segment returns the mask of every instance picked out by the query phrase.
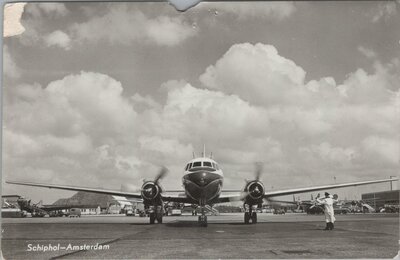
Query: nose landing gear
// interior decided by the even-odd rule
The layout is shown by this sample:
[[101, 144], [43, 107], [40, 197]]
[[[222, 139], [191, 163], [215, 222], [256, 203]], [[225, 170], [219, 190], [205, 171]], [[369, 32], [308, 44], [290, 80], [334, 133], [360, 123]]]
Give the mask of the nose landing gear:
[[198, 222], [201, 227], [207, 227], [208, 225], [207, 220], [207, 216], [203, 215], [202, 215], [198, 217]]
[[207, 227], [208, 225], [207, 220], [207, 216], [205, 214], [205, 208], [204, 204], [202, 203], [203, 205], [200, 205], [201, 213], [201, 214], [198, 218], [198, 222], [201, 227]]

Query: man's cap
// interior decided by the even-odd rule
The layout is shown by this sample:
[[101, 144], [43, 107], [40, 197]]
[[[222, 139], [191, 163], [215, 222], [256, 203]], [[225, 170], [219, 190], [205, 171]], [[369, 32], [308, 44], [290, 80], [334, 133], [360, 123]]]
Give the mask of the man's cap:
[[329, 196], [330, 194], [327, 192], [325, 192], [325, 196]]

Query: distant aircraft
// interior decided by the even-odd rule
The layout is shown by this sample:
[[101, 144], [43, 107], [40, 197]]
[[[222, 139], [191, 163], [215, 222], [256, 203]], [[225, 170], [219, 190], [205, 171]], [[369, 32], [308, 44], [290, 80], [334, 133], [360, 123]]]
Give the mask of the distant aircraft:
[[[282, 190], [266, 191], [264, 184], [260, 179], [262, 170], [260, 163], [256, 168], [255, 178], [247, 182], [242, 190], [222, 190], [223, 184], [223, 173], [217, 162], [211, 158], [206, 158], [204, 150], [202, 156], [190, 160], [186, 165], [182, 179], [184, 191], [164, 191], [160, 184], [160, 180], [167, 174], [167, 168], [163, 167], [159, 173], [153, 181], [145, 181], [141, 187], [140, 193], [84, 187], [50, 184], [46, 184], [26, 182], [8, 181], [5, 183], [41, 187], [75, 191], [82, 191], [113, 195], [124, 196], [128, 199], [142, 199], [145, 206], [149, 211], [150, 224], [154, 224], [155, 222], [162, 223], [163, 217], [163, 202], [170, 202], [187, 203], [199, 206], [201, 215], [197, 218], [200, 225], [206, 227], [207, 223], [206, 208], [215, 204], [236, 201], [243, 201], [245, 210], [244, 217], [244, 223], [257, 223], [257, 207], [261, 208], [263, 200], [270, 200], [274, 197], [309, 192], [369, 184], [397, 181], [399, 179], [386, 179], [338, 184], [317, 186]], [[184, 194], [176, 195], [168, 195], [167, 192], [184, 192]], [[223, 195], [224, 192], [235, 193], [232, 195]]]

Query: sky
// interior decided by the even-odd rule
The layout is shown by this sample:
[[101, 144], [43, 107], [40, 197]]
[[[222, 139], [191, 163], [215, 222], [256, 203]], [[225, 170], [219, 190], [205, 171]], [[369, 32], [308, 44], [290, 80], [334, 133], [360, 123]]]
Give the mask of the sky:
[[[4, 184], [6, 180], [28, 181], [134, 191], [141, 186], [143, 179], [152, 179], [163, 165], [169, 169], [169, 175], [161, 181], [166, 189], [180, 189], [184, 166], [194, 152], [199, 155], [204, 145], [225, 172], [224, 187], [230, 189], [242, 189], [246, 179], [253, 179], [256, 161], [263, 164], [263, 181], [268, 190], [386, 178], [399, 175], [399, 144], [400, 20], [398, 2], [302, 1], [298, 2], [270, 2], [202, 3], [185, 12], [179, 12], [166, 3], [30, 3], [17, 6], [6, 5], [18, 26], [11, 26], [5, 21], [3, 48], [3, 194], [17, 194], [50, 204], [59, 198], [71, 196], [73, 192], [34, 188]], [[389, 190], [389, 183], [335, 190], [340, 198], [355, 199], [365, 192]], [[311, 194], [302, 194], [302, 199], [308, 199]]]

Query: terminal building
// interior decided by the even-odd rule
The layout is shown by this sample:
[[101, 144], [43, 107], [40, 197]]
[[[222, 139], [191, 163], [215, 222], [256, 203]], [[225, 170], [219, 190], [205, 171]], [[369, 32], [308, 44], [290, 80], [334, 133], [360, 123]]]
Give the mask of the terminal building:
[[388, 208], [389, 207], [399, 209], [399, 202], [400, 190], [392, 190], [390, 191], [374, 192], [362, 194], [362, 200], [377, 210], [384, 208]]

